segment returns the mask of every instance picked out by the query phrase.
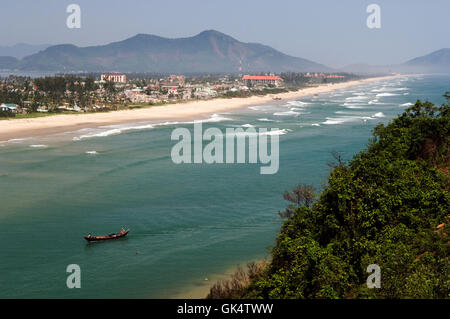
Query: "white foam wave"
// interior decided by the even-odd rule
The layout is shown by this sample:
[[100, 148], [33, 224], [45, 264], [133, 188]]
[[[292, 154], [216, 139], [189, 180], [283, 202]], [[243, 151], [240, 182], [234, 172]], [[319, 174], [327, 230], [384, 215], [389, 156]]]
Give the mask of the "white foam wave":
[[[183, 124], [207, 123], [210, 122], [219, 122], [232, 120], [232, 119], [221, 116], [217, 114], [213, 114], [210, 118], [206, 119], [190, 121], [188, 122], [176, 122], [178, 121], [170, 122], [164, 122], [152, 124], [135, 125], [125, 126], [124, 125], [106, 126], [100, 127], [100, 129], [107, 129], [105, 130], [94, 129], [92, 133], [80, 135], [73, 138], [74, 141], [79, 141], [85, 139], [97, 137], [105, 137], [113, 135], [117, 135], [122, 133], [126, 131], [134, 130], [138, 130], [151, 129], [158, 126], [163, 126]], [[79, 131], [87, 131], [85, 128]]]
[[[155, 126], [161, 126], [176, 125], [181, 123], [176, 121], [174, 122], [172, 122], [166, 121], [168, 122], [163, 122], [155, 124]], [[186, 123], [188, 124], [187, 121]]]
[[17, 138], [13, 139], [10, 139], [6, 142], [11, 143], [20, 143], [24, 141], [30, 139], [28, 138]]
[[260, 107], [256, 106], [249, 106], [251, 107], [247, 107], [252, 110], [258, 111], [263, 109], [263, 107], [259, 106]]
[[362, 109], [367, 107], [363, 104], [351, 103], [345, 103], [342, 105], [349, 109]]
[[291, 111], [281, 112], [276, 112], [272, 114], [275, 116], [297, 116], [301, 113], [297, 112], [290, 110]]
[[107, 126], [101, 127], [101, 129], [108, 128], [107, 130], [101, 131], [96, 130], [95, 132], [88, 134], [81, 135], [73, 138], [74, 141], [77, 141], [90, 138], [99, 137], [106, 137], [108, 136], [120, 134], [125, 131], [134, 130], [139, 130], [155, 128], [153, 124], [144, 124], [145, 125], [122, 126], [124, 125], [111, 126]]
[[104, 137], [117, 134], [119, 134], [123, 131], [120, 129], [110, 129], [112, 130], [108, 130], [96, 133], [87, 134], [76, 137], [73, 138], [74, 141], [77, 141], [90, 138], [99, 137]]
[[369, 98], [368, 96], [353, 96], [352, 97], [348, 97], [344, 100], [351, 102], [352, 101], [360, 101], [365, 100]]
[[232, 119], [221, 116], [218, 114], [213, 114], [209, 119], [199, 120], [195, 120], [194, 123], [208, 123], [213, 122], [213, 123], [217, 122], [228, 121], [232, 120]]
[[258, 119], [258, 121], [269, 122], [273, 122], [275, 121], [267, 118], [260, 118], [262, 119]]
[[[397, 87], [392, 87], [393, 85], [386, 85], [385, 86], [371, 90], [371, 92], [389, 92], [402, 91], [406, 91], [410, 89], [406, 87], [401, 87], [395, 88]], [[395, 85], [402, 84], [400, 83], [396, 83]]]
[[381, 112], [378, 112], [376, 113], [371, 117], [376, 118], [381, 118], [386, 116]]
[[276, 130], [264, 132], [260, 132], [259, 135], [284, 135], [286, 134], [291, 130], [287, 129], [282, 129], [280, 130]]
[[383, 97], [392, 96], [396, 96], [400, 94], [390, 93], [380, 93], [375, 95], [377, 96], [375, 97]]
[[327, 116], [326, 121], [322, 122], [321, 124], [331, 125], [340, 124], [351, 122], [355, 122], [360, 121], [366, 122], [367, 120], [374, 119], [370, 117], [352, 116], [343, 116], [341, 117], [328, 117]]
[[239, 136], [246, 135], [244, 136], [267, 135], [284, 135], [291, 131], [292, 130], [286, 129], [272, 129], [269, 131], [270, 130], [263, 132], [265, 131], [253, 132], [247, 132], [249, 131], [231, 133], [227, 133], [226, 136]]
[[345, 120], [333, 118], [327, 118], [327, 120], [321, 123], [323, 124], [330, 125], [337, 124], [341, 124], [345, 122]]
[[310, 104], [310, 103], [299, 101], [290, 101], [286, 103], [288, 107], [289, 106], [295, 106], [300, 107], [305, 106]]

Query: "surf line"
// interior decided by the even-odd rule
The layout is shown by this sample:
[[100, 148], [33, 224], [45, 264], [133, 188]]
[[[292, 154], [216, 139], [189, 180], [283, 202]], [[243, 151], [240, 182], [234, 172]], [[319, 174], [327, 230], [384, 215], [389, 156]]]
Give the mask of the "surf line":
[[[262, 164], [260, 168], [260, 174], [276, 174], [279, 169], [279, 135], [284, 134], [284, 130], [280, 130], [277, 128], [271, 128], [270, 131], [266, 128], [259, 128], [258, 131], [253, 127], [248, 127], [246, 130], [242, 128], [226, 128], [224, 134], [219, 128], [213, 127], [209, 127], [203, 132], [202, 123], [195, 123], [193, 138], [190, 129], [179, 127], [172, 131], [171, 136], [171, 141], [179, 141], [172, 147], [171, 154], [172, 161], [176, 164], [191, 163], [199, 164], [203, 163], [210, 164], [233, 164], [235, 163]], [[205, 146], [203, 142], [209, 142]]]

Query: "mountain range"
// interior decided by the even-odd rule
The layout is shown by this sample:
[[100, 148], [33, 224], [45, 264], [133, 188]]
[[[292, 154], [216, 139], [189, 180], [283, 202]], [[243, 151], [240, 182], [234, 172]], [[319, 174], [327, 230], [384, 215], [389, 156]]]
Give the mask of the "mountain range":
[[349, 65], [342, 68], [339, 70], [348, 72], [366, 74], [393, 73], [391, 72], [406, 73], [443, 73], [450, 74], [450, 48], [445, 48], [430, 53], [426, 55], [412, 59], [400, 64], [390, 65], [380, 65], [358, 64]]
[[19, 43], [12, 46], [0, 46], [0, 56], [8, 56], [13, 57], [17, 59], [21, 59], [26, 56], [36, 53], [47, 48], [51, 46], [50, 44], [35, 45], [23, 43]]
[[[424, 56], [413, 59], [402, 64], [386, 66], [353, 65], [337, 70], [303, 58], [290, 56], [266, 45], [255, 43], [245, 43], [223, 33], [213, 30], [208, 30], [191, 37], [181, 38], [168, 38], [147, 34], [139, 34], [125, 40], [97, 46], [80, 47], [70, 44], [55, 45], [46, 47], [32, 54], [23, 57], [19, 55], [0, 56], [0, 69], [27, 71], [82, 72], [142, 72], [165, 73], [244, 73], [267, 72], [331, 72], [342, 71], [360, 73], [417, 72], [427, 72], [450, 73], [450, 49], [443, 49]], [[4, 52], [0, 46], [0, 54]]]
[[76, 71], [99, 72], [107, 71], [128, 72], [159, 72], [163, 73], [216, 72], [237, 73], [241, 69], [246, 72], [324, 71], [331, 71], [329, 67], [305, 59], [290, 56], [262, 44], [241, 42], [225, 34], [212, 30], [204, 31], [193, 37], [171, 39], [147, 34], [140, 34], [122, 41], [110, 43], [106, 45], [81, 47], [69, 44], [51, 46], [37, 53], [27, 56], [12, 66], [19, 70], [42, 71]]

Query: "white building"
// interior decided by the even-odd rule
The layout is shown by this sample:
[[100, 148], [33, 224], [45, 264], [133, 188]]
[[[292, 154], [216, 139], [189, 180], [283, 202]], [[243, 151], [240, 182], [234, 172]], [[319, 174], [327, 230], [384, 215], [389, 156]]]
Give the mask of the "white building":
[[126, 83], [127, 79], [125, 74], [102, 74], [101, 77], [101, 81], [111, 81], [115, 83]]

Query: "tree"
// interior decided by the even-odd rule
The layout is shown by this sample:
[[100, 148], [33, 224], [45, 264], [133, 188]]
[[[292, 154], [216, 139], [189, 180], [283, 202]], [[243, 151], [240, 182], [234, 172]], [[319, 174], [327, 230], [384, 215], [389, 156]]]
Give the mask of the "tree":
[[[367, 148], [359, 153], [346, 165], [342, 161], [331, 170], [328, 182], [317, 200], [312, 203], [311, 189], [301, 185], [283, 195], [291, 204], [281, 217], [289, 217], [284, 221], [271, 252], [271, 262], [244, 287], [238, 287], [239, 296], [243, 298], [450, 298], [449, 266], [450, 218], [450, 177], [448, 173], [450, 165], [450, 117], [448, 92], [446, 94], [447, 103], [437, 108], [432, 103], [418, 101], [386, 126], [380, 124], [374, 131], [373, 138]], [[366, 284], [367, 276], [366, 268], [371, 264], [377, 264], [381, 270], [381, 289], [369, 289]], [[231, 289], [225, 297], [235, 295]]]
[[297, 208], [301, 206], [310, 207], [312, 204], [316, 196], [314, 187], [310, 185], [299, 184], [293, 189], [289, 192], [285, 192], [282, 197], [287, 201], [291, 203], [285, 210], [284, 212], [279, 212], [279, 215], [284, 218], [288, 218], [293, 216]]

